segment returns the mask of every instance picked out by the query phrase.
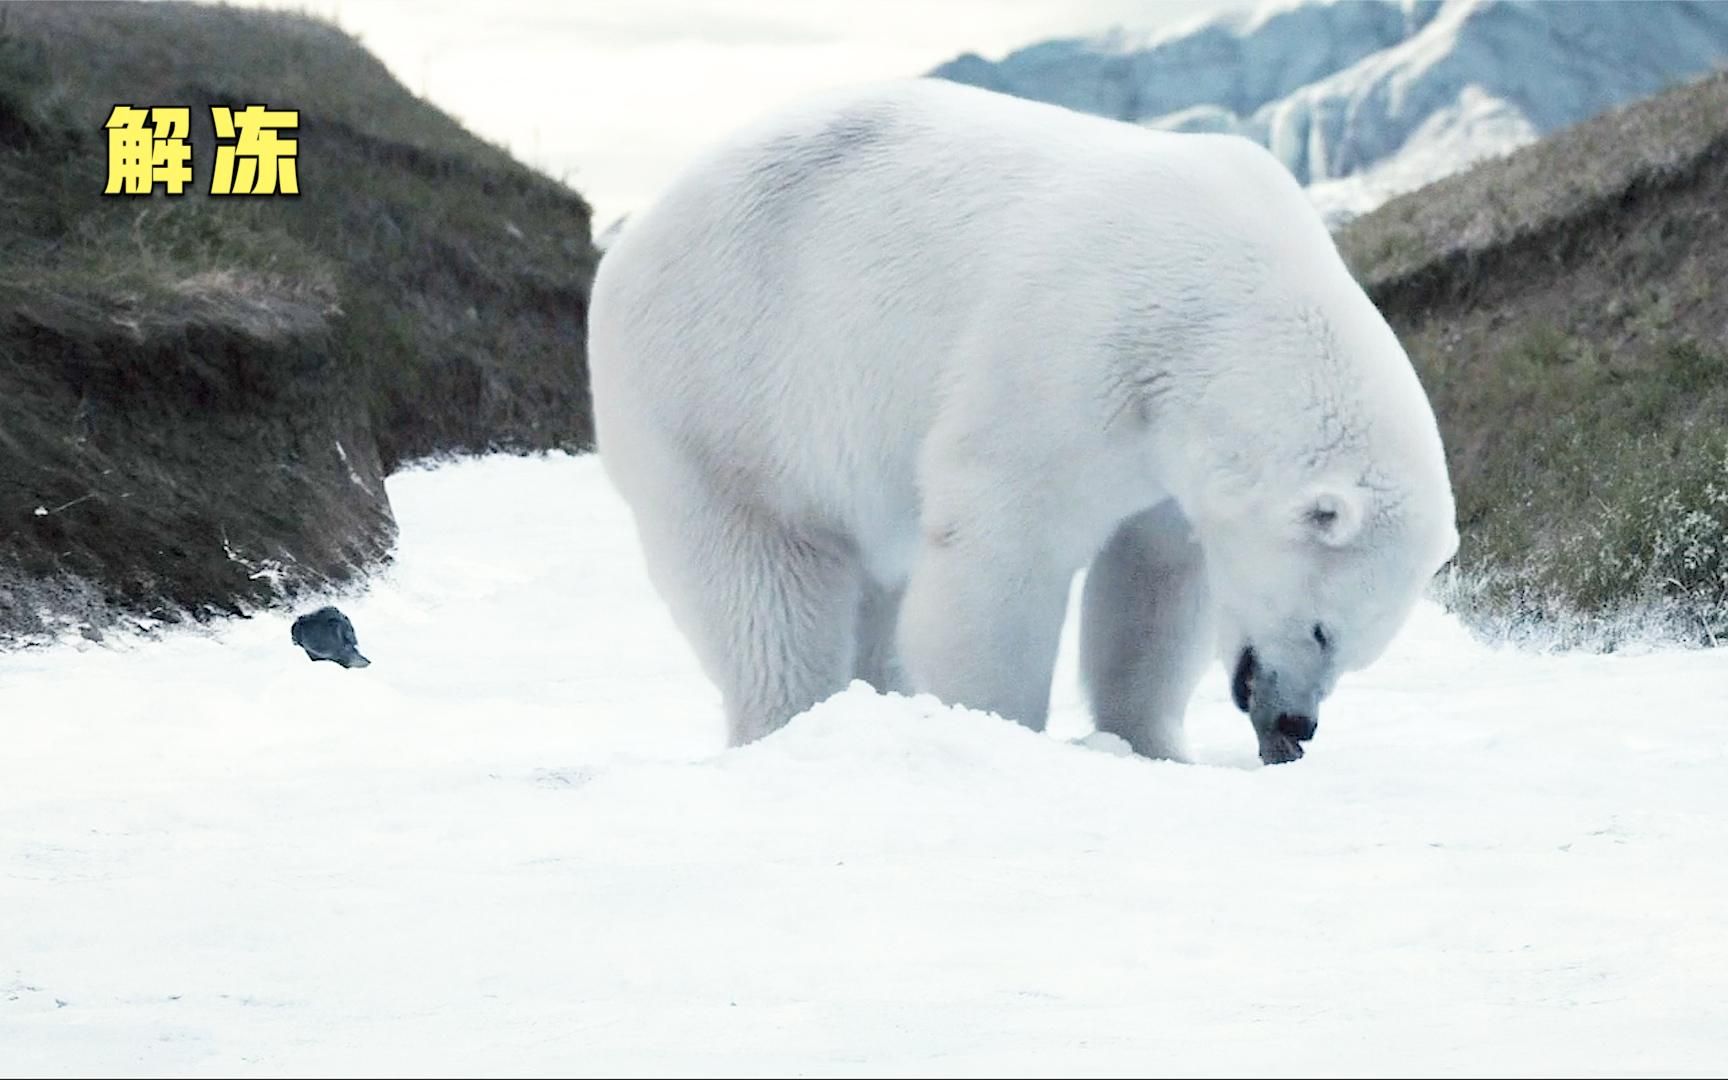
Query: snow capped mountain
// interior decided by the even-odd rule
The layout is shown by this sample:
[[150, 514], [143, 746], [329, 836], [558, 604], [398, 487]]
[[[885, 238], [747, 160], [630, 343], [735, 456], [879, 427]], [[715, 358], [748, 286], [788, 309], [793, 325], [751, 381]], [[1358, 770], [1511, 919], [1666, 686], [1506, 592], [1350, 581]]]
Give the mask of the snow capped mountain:
[[1486, 157], [1506, 153], [1549, 132], [1719, 67], [1728, 59], [1728, 4], [1678, 0], [1639, 2], [1531, 2], [1527, 0], [1277, 0], [1248, 13], [1229, 13], [1147, 37], [1116, 30], [1098, 37], [1039, 42], [993, 63], [969, 53], [937, 68], [933, 75], [1153, 127], [1242, 133], [1266, 145], [1308, 186], [1316, 203], [1335, 223]]

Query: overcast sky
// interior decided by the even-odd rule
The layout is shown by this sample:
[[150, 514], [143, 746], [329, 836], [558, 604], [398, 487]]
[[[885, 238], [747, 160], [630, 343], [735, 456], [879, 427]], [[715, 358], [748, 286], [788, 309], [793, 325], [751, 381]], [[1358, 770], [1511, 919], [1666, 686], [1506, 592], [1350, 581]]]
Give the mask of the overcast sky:
[[964, 50], [993, 57], [1043, 37], [1101, 31], [1115, 25], [1147, 31], [1246, 4], [1238, 0], [247, 0], [255, 6], [284, 7], [332, 17], [380, 57], [403, 82], [488, 139], [505, 144], [519, 157], [575, 186], [594, 204], [597, 232], [621, 214], [645, 205], [695, 149], [758, 113], [813, 89], [848, 82], [921, 73]]

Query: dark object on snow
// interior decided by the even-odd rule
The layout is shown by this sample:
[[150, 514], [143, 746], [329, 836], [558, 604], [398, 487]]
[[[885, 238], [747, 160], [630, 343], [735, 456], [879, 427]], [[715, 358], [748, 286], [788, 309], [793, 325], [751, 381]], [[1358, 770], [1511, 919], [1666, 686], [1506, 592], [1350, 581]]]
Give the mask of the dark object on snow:
[[293, 643], [303, 649], [311, 660], [331, 660], [347, 668], [369, 666], [370, 661], [358, 652], [356, 635], [350, 620], [334, 606], [327, 606], [316, 611], [298, 618], [293, 625], [291, 635]]

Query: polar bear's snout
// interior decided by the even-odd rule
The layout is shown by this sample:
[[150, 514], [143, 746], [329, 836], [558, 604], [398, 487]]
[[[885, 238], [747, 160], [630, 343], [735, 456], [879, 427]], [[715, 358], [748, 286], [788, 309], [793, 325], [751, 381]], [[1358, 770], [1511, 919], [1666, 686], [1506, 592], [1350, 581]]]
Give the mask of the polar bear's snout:
[[1277, 674], [1261, 664], [1252, 646], [1241, 649], [1231, 680], [1232, 698], [1239, 709], [1249, 715], [1258, 739], [1260, 756], [1264, 764], [1282, 764], [1300, 759], [1304, 753], [1302, 743], [1311, 740], [1317, 732], [1318, 692], [1291, 695], [1280, 684]]

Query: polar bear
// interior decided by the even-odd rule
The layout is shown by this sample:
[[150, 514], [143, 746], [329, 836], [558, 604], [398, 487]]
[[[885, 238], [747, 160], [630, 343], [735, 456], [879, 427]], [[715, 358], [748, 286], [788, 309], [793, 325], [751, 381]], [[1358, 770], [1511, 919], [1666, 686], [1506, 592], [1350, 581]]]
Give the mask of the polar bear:
[[1338, 676], [1377, 658], [1457, 543], [1451, 487], [1433, 412], [1398, 340], [1352, 277], [1297, 183], [1267, 151], [1238, 136], [1162, 133], [942, 81], [918, 79], [832, 92], [746, 129], [696, 160], [607, 250], [591, 293], [590, 362], [598, 447], [609, 478], [631, 507], [652, 580], [724, 699], [733, 745], [760, 738], [855, 679], [971, 707], [1042, 730], [1071, 583], [1082, 569], [1081, 664], [1095, 723], [1147, 756], [1181, 758], [1184, 708], [1209, 660], [1220, 658], [1267, 764], [1297, 759]]

